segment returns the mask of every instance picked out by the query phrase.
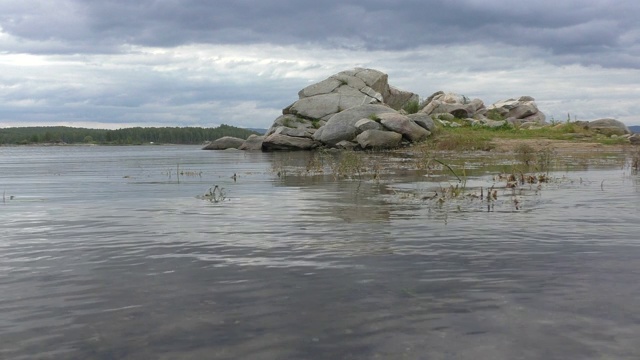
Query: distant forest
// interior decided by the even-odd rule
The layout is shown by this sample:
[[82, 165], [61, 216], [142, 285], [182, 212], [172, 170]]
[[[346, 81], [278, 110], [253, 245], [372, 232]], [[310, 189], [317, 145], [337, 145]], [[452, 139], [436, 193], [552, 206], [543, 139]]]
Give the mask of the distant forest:
[[212, 141], [225, 136], [231, 136], [245, 139], [256, 132], [227, 125], [222, 125], [216, 128], [186, 127], [143, 127], [126, 128], [115, 130], [81, 128], [69, 127], [26, 127], [0, 128], [0, 145], [11, 145], [18, 144], [22, 145], [51, 143], [66, 144], [91, 143], [96, 144], [135, 145], [152, 143], [163, 144], [201, 144], [207, 141]]

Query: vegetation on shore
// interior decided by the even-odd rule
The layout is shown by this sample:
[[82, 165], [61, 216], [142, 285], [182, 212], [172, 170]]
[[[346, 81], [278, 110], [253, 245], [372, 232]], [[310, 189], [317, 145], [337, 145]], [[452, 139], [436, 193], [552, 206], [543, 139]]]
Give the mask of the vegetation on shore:
[[606, 145], [626, 144], [628, 140], [622, 137], [609, 137], [585, 128], [577, 123], [567, 122], [544, 127], [528, 129], [520, 129], [507, 125], [495, 128], [476, 126], [444, 127], [438, 126], [433, 138], [425, 143], [417, 146], [425, 146], [435, 150], [447, 150], [468, 151], [481, 150], [488, 151], [494, 148], [496, 139], [541, 139], [599, 143]]
[[150, 127], [146, 128], [138, 127], [113, 130], [66, 127], [17, 127], [0, 129], [0, 145], [17, 145], [50, 144], [54, 143], [63, 144], [79, 144], [134, 145], [153, 143], [160, 144], [200, 144], [206, 141], [212, 141], [227, 136], [246, 138], [256, 132], [224, 124], [215, 128], [189, 127]]

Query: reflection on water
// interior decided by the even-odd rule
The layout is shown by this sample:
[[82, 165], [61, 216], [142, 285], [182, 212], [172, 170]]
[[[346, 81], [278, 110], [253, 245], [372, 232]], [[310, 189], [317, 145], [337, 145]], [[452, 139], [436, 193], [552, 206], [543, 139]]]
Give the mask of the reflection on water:
[[[196, 147], [92, 147], [0, 148], [0, 191], [6, 193], [0, 211], [0, 359], [326, 359], [423, 359], [637, 359], [640, 355], [637, 339], [640, 332], [640, 239], [640, 177], [625, 166], [624, 157], [586, 161], [577, 168], [563, 164], [550, 174], [559, 180], [521, 194], [521, 208], [513, 208], [511, 189], [500, 189], [494, 212], [472, 198], [438, 204], [423, 197], [444, 186], [445, 178], [428, 170], [381, 172], [377, 180], [368, 174], [338, 179], [328, 173], [308, 173], [309, 153], [199, 152]], [[468, 194], [494, 181], [496, 163], [468, 175]], [[224, 188], [226, 200], [218, 203], [197, 198], [214, 185]], [[398, 163], [401, 159], [382, 154], [380, 162]], [[279, 176], [274, 169], [290, 168]]]

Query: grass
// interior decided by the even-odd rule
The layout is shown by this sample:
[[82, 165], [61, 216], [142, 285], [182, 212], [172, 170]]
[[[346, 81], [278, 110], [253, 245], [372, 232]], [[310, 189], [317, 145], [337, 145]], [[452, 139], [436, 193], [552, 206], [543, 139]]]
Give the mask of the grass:
[[283, 124], [286, 127], [292, 128], [296, 128], [296, 123], [304, 123], [305, 121], [304, 119], [296, 117], [295, 120], [288, 118], [284, 119]]
[[435, 150], [456, 150], [461, 151], [484, 150], [490, 150], [495, 147], [490, 143], [494, 139], [541, 139], [575, 141], [581, 141], [586, 140], [607, 145], [611, 145], [624, 144], [629, 142], [624, 138], [620, 137], [613, 138], [598, 134], [592, 131], [588, 130], [577, 124], [568, 122], [552, 126], [530, 129], [517, 129], [507, 124], [501, 127], [495, 128], [472, 126], [467, 125], [459, 119], [455, 119], [452, 121], [464, 125], [459, 127], [439, 127], [431, 141]]
[[492, 149], [495, 147], [490, 143], [494, 136], [495, 131], [491, 131], [484, 129], [479, 129], [460, 127], [458, 128], [449, 128], [446, 130], [439, 129], [437, 130], [433, 140], [421, 145], [429, 147], [435, 150], [464, 151], [471, 151], [480, 150], [487, 151]]

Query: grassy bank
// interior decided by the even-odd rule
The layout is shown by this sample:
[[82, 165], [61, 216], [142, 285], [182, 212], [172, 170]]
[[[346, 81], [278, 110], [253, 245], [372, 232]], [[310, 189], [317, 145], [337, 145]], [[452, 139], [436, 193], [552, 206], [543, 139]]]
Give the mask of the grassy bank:
[[434, 150], [444, 150], [473, 151], [478, 150], [487, 151], [496, 149], [497, 145], [504, 140], [550, 140], [567, 141], [577, 143], [591, 143], [607, 145], [621, 145], [629, 143], [624, 137], [609, 137], [595, 132], [575, 123], [563, 123], [545, 127], [529, 129], [519, 129], [508, 126], [492, 128], [473, 126], [447, 127], [438, 126], [432, 138], [425, 143], [416, 146], [421, 147], [427, 147]]

